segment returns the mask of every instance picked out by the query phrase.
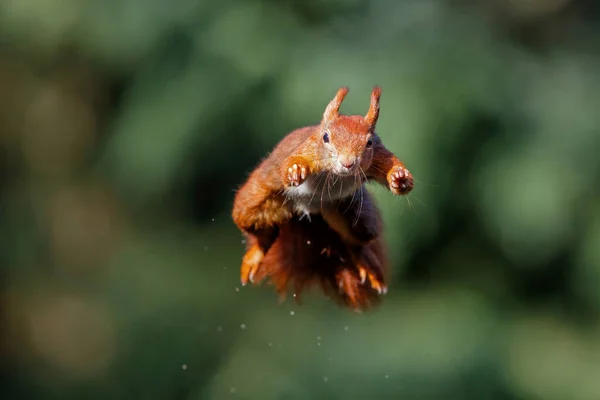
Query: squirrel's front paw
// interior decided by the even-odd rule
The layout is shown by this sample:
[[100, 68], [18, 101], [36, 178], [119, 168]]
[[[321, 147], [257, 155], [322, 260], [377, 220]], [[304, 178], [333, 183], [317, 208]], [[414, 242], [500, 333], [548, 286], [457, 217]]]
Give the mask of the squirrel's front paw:
[[399, 195], [404, 195], [409, 193], [413, 189], [414, 185], [414, 181], [412, 176], [408, 169], [401, 167], [394, 167], [388, 176], [388, 180], [390, 189], [394, 194]]
[[288, 184], [291, 186], [298, 186], [305, 181], [308, 174], [308, 169], [305, 165], [294, 164], [288, 168], [287, 175]]

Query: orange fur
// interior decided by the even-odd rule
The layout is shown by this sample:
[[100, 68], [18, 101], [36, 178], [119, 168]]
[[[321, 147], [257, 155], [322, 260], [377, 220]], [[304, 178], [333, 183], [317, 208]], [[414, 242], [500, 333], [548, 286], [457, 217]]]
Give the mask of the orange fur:
[[369, 110], [365, 116], [342, 115], [338, 112], [349, 88], [340, 88], [326, 108], [320, 124], [295, 130], [282, 139], [270, 154], [256, 168], [236, 193], [232, 213], [233, 221], [248, 239], [248, 245], [240, 271], [242, 284], [259, 281], [267, 276], [282, 293], [290, 281], [294, 281], [298, 292], [309, 283], [319, 281], [324, 292], [331, 293], [334, 288], [335, 296], [354, 308], [365, 308], [386, 290], [384, 271], [387, 265], [383, 240], [380, 236], [382, 228], [381, 218], [374, 202], [366, 190], [365, 183], [371, 180], [383, 185], [396, 195], [406, 194], [412, 190], [414, 184], [412, 176], [401, 161], [384, 146], [375, 129], [379, 115], [380, 87], [373, 88]]
[[275, 286], [278, 293], [283, 297], [292, 290], [296, 301], [301, 301], [303, 290], [316, 286], [337, 302], [357, 310], [366, 310], [380, 301], [378, 294], [366, 283], [362, 283], [357, 266], [362, 265], [379, 281], [386, 283], [388, 262], [383, 241], [380, 237], [361, 248], [361, 259], [359, 264], [354, 260], [345, 243], [337, 233], [330, 228], [320, 216], [315, 216], [311, 221], [294, 218], [281, 226], [278, 236], [265, 255], [258, 273], [255, 277], [255, 282], [259, 283], [265, 279]]

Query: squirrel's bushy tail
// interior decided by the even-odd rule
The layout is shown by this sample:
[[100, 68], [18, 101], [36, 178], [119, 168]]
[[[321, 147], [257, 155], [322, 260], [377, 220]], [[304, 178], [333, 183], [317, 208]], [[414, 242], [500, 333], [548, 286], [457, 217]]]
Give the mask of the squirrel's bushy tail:
[[[335, 301], [357, 310], [364, 310], [378, 303], [379, 295], [370, 285], [368, 280], [361, 282], [357, 262], [353, 259], [347, 246], [336, 232], [331, 229], [319, 215], [312, 215], [311, 220], [295, 218], [280, 227], [278, 236], [266, 254], [255, 277], [255, 282], [260, 282], [266, 278], [275, 286], [280, 295], [285, 296], [293, 288], [294, 297], [299, 301], [303, 290], [316, 285]], [[355, 249], [361, 256], [361, 264], [384, 284], [387, 270], [387, 256], [382, 238], [377, 238], [368, 244]], [[252, 247], [255, 239], [249, 236], [247, 245]]]

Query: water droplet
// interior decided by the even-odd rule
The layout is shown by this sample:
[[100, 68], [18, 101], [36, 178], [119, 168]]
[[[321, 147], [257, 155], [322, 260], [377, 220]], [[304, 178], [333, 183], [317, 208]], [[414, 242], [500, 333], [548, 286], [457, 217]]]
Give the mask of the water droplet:
[[385, 378], [388, 379], [389, 377], [389, 375], [385, 375]]
[[345, 331], [348, 331], [349, 329], [348, 325], [347, 327], [346, 325], [344, 328]]
[[322, 339], [320, 338], [322, 337], [318, 336], [315, 338], [319, 341]]
[[331, 358], [328, 358], [328, 361], [333, 362], [333, 358], [329, 357]]
[[241, 329], [246, 329], [246, 325], [244, 324], [242, 324], [240, 325]]
[[326, 375], [324, 378], [323, 376], [323, 381], [326, 382], [328, 382], [329, 379]]
[[239, 292], [239, 288], [237, 286], [235, 289], [236, 292]]
[[218, 326], [217, 329], [218, 332], [222, 332], [223, 328], [220, 326]]
[[308, 239], [306, 243], [308, 244], [306, 245], [311, 245], [311, 241], [309, 240]]
[[290, 315], [292, 316], [296, 313], [294, 311], [290, 311]]
[[319, 342], [316, 344], [319, 346], [322, 344]]
[[204, 251], [207, 251], [209, 248], [209, 246], [204, 246]]
[[183, 369], [181, 370], [187, 370], [187, 365], [185, 364], [183, 364], [181, 368]]
[[212, 222], [216, 221], [215, 220], [215, 218], [212, 218]]
[[295, 292], [293, 295], [294, 299], [297, 295]]
[[230, 391], [231, 394], [236, 393], [236, 388], [234, 387], [230, 387], [229, 391]]
[[268, 344], [269, 347], [272, 347], [273, 344], [270, 342]]
[[246, 244], [246, 240], [242, 240], [241, 242], [242, 244]]

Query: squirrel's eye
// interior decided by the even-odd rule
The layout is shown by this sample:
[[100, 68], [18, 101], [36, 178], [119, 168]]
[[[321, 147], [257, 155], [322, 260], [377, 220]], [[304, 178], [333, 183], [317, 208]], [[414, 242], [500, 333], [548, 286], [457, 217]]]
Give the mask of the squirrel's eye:
[[329, 141], [329, 136], [328, 132], [325, 132], [323, 135], [323, 141], [326, 143], [330, 142]]
[[370, 139], [369, 139], [366, 144], [367, 149], [368, 148], [372, 147], [373, 143], [374, 142]]

